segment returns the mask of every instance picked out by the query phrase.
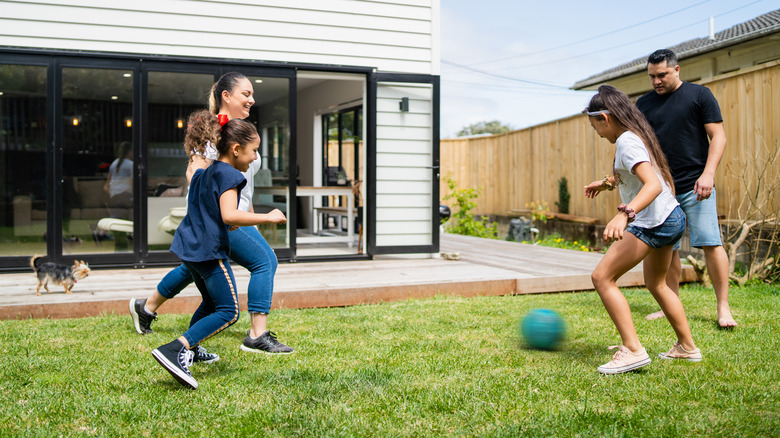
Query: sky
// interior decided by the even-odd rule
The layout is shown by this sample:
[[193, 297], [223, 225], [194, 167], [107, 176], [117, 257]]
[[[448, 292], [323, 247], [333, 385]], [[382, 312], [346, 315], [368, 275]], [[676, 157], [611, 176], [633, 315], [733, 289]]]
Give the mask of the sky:
[[569, 90], [575, 82], [638, 58], [647, 56], [656, 49], [669, 47], [691, 39], [709, 36], [709, 18], [714, 17], [714, 28], [717, 32], [779, 8], [778, 0], [689, 0], [658, 2], [622, 0], [583, 1], [561, 0], [441, 0], [441, 138], [452, 138], [464, 127], [476, 122], [497, 120], [516, 130], [575, 114], [583, 109], [594, 92]]

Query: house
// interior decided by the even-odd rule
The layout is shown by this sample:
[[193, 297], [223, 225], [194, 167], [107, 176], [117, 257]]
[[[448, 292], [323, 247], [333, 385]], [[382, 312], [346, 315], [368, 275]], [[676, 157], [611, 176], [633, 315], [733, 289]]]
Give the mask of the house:
[[[780, 9], [767, 13], [719, 32], [714, 32], [714, 22], [710, 19], [710, 33], [708, 37], [692, 39], [668, 48], [677, 54], [679, 62], [685, 67], [681, 71], [681, 79], [688, 82], [697, 82], [725, 74], [747, 69], [780, 59]], [[576, 82], [571, 88], [575, 90], [596, 90], [599, 85], [609, 83], [632, 97], [638, 97], [652, 89], [647, 74], [647, 55]]]
[[[253, 82], [255, 102], [249, 117], [261, 134], [262, 169], [255, 178], [254, 209], [281, 208], [289, 218], [286, 225], [260, 227], [279, 259], [290, 261], [369, 258], [385, 254], [429, 255], [438, 252], [439, 144], [439, 0], [370, 0], [225, 2], [220, 0], [141, 2], [104, 1], [63, 4], [34, 0], [0, 1], [0, 144], [0, 259], [0, 270], [26, 269], [33, 253], [68, 261], [76, 257], [98, 267], [120, 266], [138, 267], [179, 263], [168, 250], [187, 189], [184, 176], [187, 160], [181, 147], [188, 113], [206, 106], [206, 97], [214, 81], [224, 72], [239, 71]], [[109, 206], [106, 183], [108, 168], [122, 150], [132, 162], [132, 206]]]

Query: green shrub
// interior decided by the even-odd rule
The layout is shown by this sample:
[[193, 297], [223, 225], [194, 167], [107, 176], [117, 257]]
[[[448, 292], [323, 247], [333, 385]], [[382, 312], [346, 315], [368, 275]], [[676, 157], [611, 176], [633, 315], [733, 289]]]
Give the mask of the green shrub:
[[558, 182], [559, 188], [559, 201], [555, 203], [558, 208], [560, 213], [565, 214], [569, 213], [570, 198], [570, 194], [567, 186], [568, 182], [565, 176], [560, 178]]
[[444, 196], [443, 200], [454, 200], [455, 204], [452, 209], [451, 223], [445, 227], [445, 231], [449, 233], [494, 239], [497, 239], [498, 232], [496, 223], [490, 224], [486, 216], [481, 216], [477, 219], [472, 212], [476, 205], [474, 201], [479, 195], [481, 190], [472, 188], [458, 189], [454, 180], [449, 177], [445, 177], [445, 181], [450, 189], [450, 194]]

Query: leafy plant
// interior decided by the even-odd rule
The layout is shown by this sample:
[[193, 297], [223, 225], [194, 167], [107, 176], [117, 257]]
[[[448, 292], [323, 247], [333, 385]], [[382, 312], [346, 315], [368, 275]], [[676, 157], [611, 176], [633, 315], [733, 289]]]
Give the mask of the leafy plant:
[[570, 194], [568, 190], [568, 182], [565, 176], [558, 180], [559, 189], [558, 193], [559, 201], [555, 203], [558, 208], [560, 213], [567, 214], [569, 213], [570, 198]]
[[480, 216], [478, 219], [472, 212], [477, 206], [475, 200], [479, 195], [482, 190], [473, 188], [458, 189], [454, 180], [448, 176], [445, 181], [451, 192], [442, 199], [447, 200], [455, 200], [455, 205], [452, 214], [452, 223], [445, 227], [445, 231], [453, 234], [457, 234], [494, 239], [497, 239], [498, 232], [496, 223], [490, 224], [486, 216]]
[[530, 203], [526, 203], [525, 207], [531, 210], [530, 211], [531, 217], [534, 222], [539, 222], [546, 223], [547, 219], [547, 215], [546, 212], [549, 211], [549, 207], [547, 201], [536, 202], [538, 201], [531, 201]]
[[513, 129], [510, 125], [506, 125], [497, 120], [489, 121], [485, 121], [474, 123], [463, 128], [456, 135], [459, 137], [486, 134], [493, 135], [507, 132]]

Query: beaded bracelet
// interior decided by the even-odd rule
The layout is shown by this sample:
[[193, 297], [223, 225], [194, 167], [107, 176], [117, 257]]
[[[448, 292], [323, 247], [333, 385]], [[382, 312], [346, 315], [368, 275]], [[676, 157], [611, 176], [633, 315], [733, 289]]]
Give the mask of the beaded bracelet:
[[611, 183], [609, 179], [611, 177], [608, 175], [606, 175], [602, 181], [602, 185], [606, 187], [606, 190], [611, 191], [615, 189], [615, 185], [612, 183]]
[[617, 210], [624, 213], [628, 216], [628, 220], [627, 223], [629, 223], [633, 222], [636, 218], [636, 214], [635, 210], [624, 203], [622, 203], [618, 206]]

